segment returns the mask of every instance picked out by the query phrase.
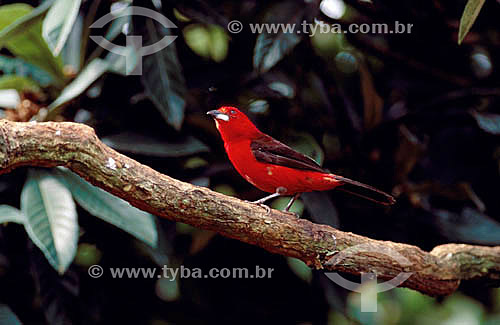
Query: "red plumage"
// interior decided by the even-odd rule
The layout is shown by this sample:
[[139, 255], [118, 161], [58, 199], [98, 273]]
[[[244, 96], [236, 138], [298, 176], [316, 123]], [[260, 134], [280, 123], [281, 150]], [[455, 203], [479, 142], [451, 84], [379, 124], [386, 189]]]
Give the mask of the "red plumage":
[[351, 193], [385, 205], [393, 204], [395, 200], [390, 195], [365, 184], [332, 174], [324, 170], [312, 159], [294, 150], [288, 146], [259, 131], [247, 116], [234, 107], [223, 107], [207, 113], [213, 116], [218, 130], [224, 142], [224, 146], [230, 160], [238, 172], [249, 182], [258, 188], [266, 192], [273, 193], [279, 192], [279, 195], [293, 195], [305, 192], [330, 190], [340, 186], [346, 191]]

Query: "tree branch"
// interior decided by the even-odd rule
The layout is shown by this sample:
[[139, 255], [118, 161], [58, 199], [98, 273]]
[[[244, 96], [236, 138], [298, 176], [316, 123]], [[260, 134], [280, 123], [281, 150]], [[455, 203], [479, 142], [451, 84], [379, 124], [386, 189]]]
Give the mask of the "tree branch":
[[376, 273], [379, 279], [390, 280], [402, 272], [414, 273], [401, 285], [433, 296], [449, 294], [456, 290], [461, 280], [482, 279], [490, 281], [495, 285], [500, 285], [500, 247], [488, 247], [451, 244], [438, 246], [429, 253], [411, 245], [375, 240], [350, 233], [342, 232], [326, 225], [316, 224], [273, 209], [268, 215], [262, 207], [203, 188], [179, 181], [162, 174], [123, 155], [104, 145], [97, 137], [92, 128], [81, 124], [65, 122], [23, 123], [0, 120], [0, 175], [20, 166], [41, 166], [46, 167], [65, 166], [95, 185], [129, 202], [139, 208], [161, 217], [217, 232], [225, 236], [261, 247], [271, 252], [301, 259], [312, 268], [345, 272], [357, 275], [368, 272]]

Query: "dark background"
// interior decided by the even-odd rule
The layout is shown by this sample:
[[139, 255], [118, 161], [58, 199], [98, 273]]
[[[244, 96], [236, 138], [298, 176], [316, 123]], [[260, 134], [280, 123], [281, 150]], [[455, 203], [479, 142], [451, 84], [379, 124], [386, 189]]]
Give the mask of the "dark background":
[[[262, 131], [322, 161], [324, 167], [334, 172], [395, 194], [398, 204], [388, 208], [336, 191], [306, 194], [295, 207], [306, 219], [372, 238], [412, 244], [426, 250], [445, 243], [500, 245], [500, 202], [497, 188], [500, 181], [500, 96], [498, 62], [500, 48], [499, 3], [487, 1], [470, 33], [459, 47], [457, 43], [458, 26], [466, 1], [344, 1], [348, 11], [337, 21], [319, 10], [319, 1], [161, 1], [161, 8], [146, 0], [132, 3], [161, 12], [179, 27], [160, 32], [179, 36], [169, 50], [164, 68], [144, 62], [143, 77], [106, 73], [77, 98], [67, 103], [53, 119], [83, 122], [95, 128], [99, 138], [120, 140], [117, 150], [176, 179], [200, 185], [247, 200], [255, 200], [265, 195], [239, 176], [229, 162], [212, 120], [204, 112], [225, 105], [237, 106], [251, 118]], [[58, 276], [19, 224], [0, 225], [0, 302], [9, 306], [23, 323], [128, 324], [294, 323], [305, 324], [432, 324], [471, 320], [471, 324], [493, 324], [500, 318], [500, 292], [484, 283], [464, 283], [457, 294], [447, 298], [431, 298], [401, 288], [379, 295], [379, 312], [370, 315], [359, 311], [359, 297], [335, 285], [319, 271], [311, 271], [299, 262], [202, 230], [158, 219], [160, 246], [154, 250], [115, 227], [78, 208], [81, 233], [77, 258], [63, 277]], [[271, 279], [179, 279], [169, 283], [152, 279], [112, 279], [108, 272], [100, 280], [89, 277], [86, 270], [93, 264], [109, 267], [171, 267], [201, 268], [205, 273], [212, 268], [275, 268]], [[390, 29], [395, 21], [413, 24], [412, 34], [318, 34], [313, 37], [284, 33], [257, 35], [250, 32], [249, 23], [313, 23], [315, 19], [328, 24], [387, 23]], [[54, 100], [61, 91], [50, 82], [39, 91], [22, 93], [34, 106], [32, 114], [23, 115], [17, 110], [4, 111], [7, 118], [27, 121]], [[0, 177], [0, 202], [17, 207], [28, 169], [22, 168]], [[112, 1], [83, 1], [79, 14], [85, 19], [95, 9], [91, 22], [109, 12]], [[131, 35], [143, 35], [148, 43], [152, 37], [145, 18], [133, 17], [130, 28]], [[243, 32], [231, 35], [225, 27], [233, 18], [243, 22]], [[86, 61], [96, 51], [96, 45], [90, 41], [82, 54]], [[168, 85], [150, 78], [155, 70], [168, 76]], [[190, 137], [196, 138], [206, 146], [189, 150]], [[185, 101], [184, 106], [167, 101], [179, 94]], [[82, 71], [77, 67], [66, 79], [67, 85]], [[142, 150], [141, 142], [153, 144], [154, 152]], [[274, 56], [276, 65], [255, 58]], [[126, 36], [120, 33], [113, 43], [124, 44]], [[7, 58], [16, 56], [5, 47], [0, 53]], [[160, 94], [170, 106], [154, 103]], [[0, 73], [12, 74], [3, 64]], [[361, 279], [345, 275], [354, 282]], [[36, 7], [39, 1], [27, 2]]]

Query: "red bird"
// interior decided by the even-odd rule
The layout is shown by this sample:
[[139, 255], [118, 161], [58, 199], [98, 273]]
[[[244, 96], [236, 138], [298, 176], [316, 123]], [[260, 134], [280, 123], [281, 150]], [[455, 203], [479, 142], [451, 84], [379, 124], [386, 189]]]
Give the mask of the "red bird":
[[238, 172], [249, 182], [261, 190], [272, 194], [253, 203], [261, 204], [272, 198], [279, 196], [293, 196], [284, 211], [289, 210], [295, 200], [304, 192], [331, 190], [338, 187], [347, 192], [384, 205], [394, 204], [395, 200], [391, 195], [365, 184], [340, 176], [334, 175], [323, 169], [312, 159], [294, 150], [288, 146], [263, 133], [249, 120], [247, 116], [234, 107], [222, 107], [217, 110], [212, 110], [206, 113], [213, 117], [224, 142], [224, 146], [230, 160]]

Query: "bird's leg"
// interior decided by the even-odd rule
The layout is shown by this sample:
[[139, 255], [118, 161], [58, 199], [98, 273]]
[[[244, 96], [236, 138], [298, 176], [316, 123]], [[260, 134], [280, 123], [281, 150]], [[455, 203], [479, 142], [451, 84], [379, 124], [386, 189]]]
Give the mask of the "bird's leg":
[[275, 193], [274, 193], [258, 200], [251, 202], [257, 204], [262, 204], [269, 200], [282, 195], [277, 192]]
[[252, 202], [252, 203], [257, 204], [265, 208], [266, 208], [267, 213], [265, 214], [269, 214], [270, 212], [270, 208], [267, 206], [263, 204], [265, 202], [276, 197], [278, 197], [286, 193], [287, 189], [284, 187], [278, 187], [276, 190], [276, 192], [263, 198]]
[[283, 211], [285, 212], [289, 212], [289, 210], [297, 198], [298, 199], [300, 197], [301, 193], [298, 193], [294, 195], [289, 202], [286, 207]]
[[253, 203], [258, 204], [261, 204], [273, 198], [278, 197], [286, 193], [287, 189], [285, 187], [281, 187], [281, 186], [276, 189], [276, 192], [263, 198], [256, 201], [251, 202]]

